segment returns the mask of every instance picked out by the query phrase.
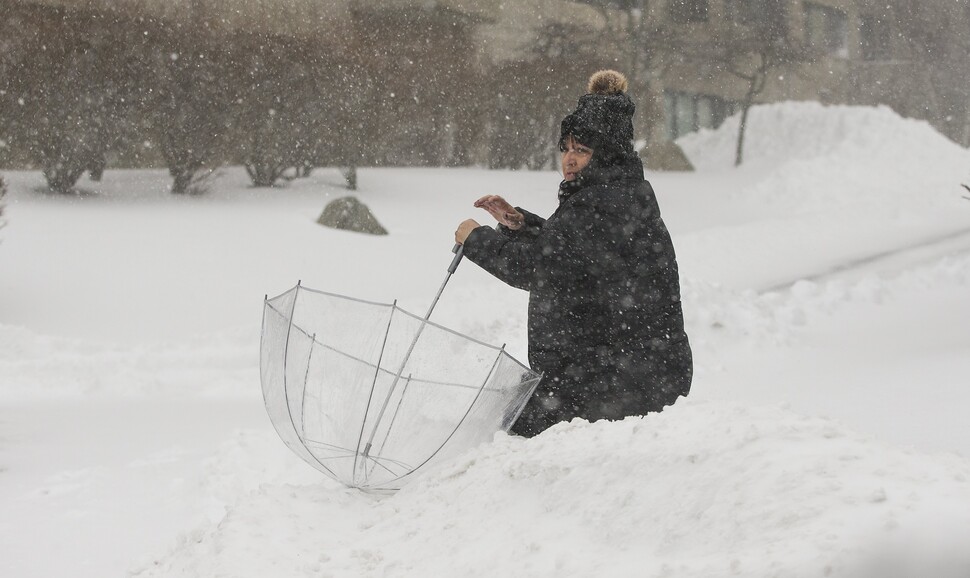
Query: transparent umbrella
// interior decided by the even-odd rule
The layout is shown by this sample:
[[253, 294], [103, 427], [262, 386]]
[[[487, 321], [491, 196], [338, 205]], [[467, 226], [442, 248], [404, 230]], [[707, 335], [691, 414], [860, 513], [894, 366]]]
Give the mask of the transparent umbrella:
[[490, 439], [498, 431], [509, 430], [542, 377], [514, 359], [504, 350], [428, 321], [431, 313], [462, 254], [458, 248], [449, 272], [424, 319], [391, 304], [376, 303], [297, 286], [276, 297], [265, 300], [261, 344], [261, 380], [265, 404], [272, 423], [286, 445], [309, 464], [345, 485], [371, 491], [393, 491], [409, 481], [415, 472]]

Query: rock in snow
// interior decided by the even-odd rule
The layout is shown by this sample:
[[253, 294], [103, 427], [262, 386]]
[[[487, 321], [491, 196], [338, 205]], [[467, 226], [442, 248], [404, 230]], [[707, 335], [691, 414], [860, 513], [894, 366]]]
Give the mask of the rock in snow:
[[388, 235], [387, 231], [378, 221], [368, 207], [355, 197], [343, 197], [334, 200], [327, 204], [317, 221], [319, 224], [337, 229], [347, 230], [375, 235]]

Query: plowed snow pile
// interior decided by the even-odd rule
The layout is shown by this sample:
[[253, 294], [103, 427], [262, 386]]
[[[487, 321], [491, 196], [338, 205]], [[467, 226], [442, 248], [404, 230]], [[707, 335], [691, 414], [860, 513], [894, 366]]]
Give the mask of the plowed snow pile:
[[[784, 203], [809, 209], [831, 208], [842, 204], [868, 202], [898, 209], [910, 206], [959, 201], [955, 186], [967, 180], [970, 152], [941, 135], [926, 122], [903, 118], [887, 107], [827, 106], [814, 102], [786, 102], [753, 107], [749, 115], [744, 147], [744, 166], [756, 170], [768, 168], [763, 179], [742, 194], [770, 202]], [[715, 130], [704, 130], [684, 136], [678, 142], [698, 170], [724, 169], [733, 166], [740, 116], [735, 114]]]
[[[785, 410], [687, 400], [658, 415], [612, 423], [574, 422], [560, 425], [532, 440], [504, 436], [419, 479], [392, 497], [377, 498], [335, 486], [329, 481], [308, 485], [264, 484], [229, 507], [221, 523], [187, 536], [170, 556], [144, 565], [138, 575], [165, 577], [180, 576], [676, 576], [705, 578], [734, 575], [746, 576], [949, 577], [970, 571], [970, 553], [962, 545], [970, 528], [970, 467], [964, 459], [924, 456], [877, 444], [826, 420], [799, 417]], [[228, 446], [217, 460], [219, 470], [235, 476], [252, 470], [252, 440], [244, 452]], [[265, 438], [266, 451], [278, 442]]]

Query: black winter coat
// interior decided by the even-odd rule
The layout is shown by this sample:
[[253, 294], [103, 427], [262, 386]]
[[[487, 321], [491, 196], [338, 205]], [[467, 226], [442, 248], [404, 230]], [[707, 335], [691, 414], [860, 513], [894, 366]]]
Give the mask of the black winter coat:
[[672, 244], [653, 191], [638, 160], [587, 180], [573, 190], [561, 190], [559, 207], [547, 221], [522, 209], [526, 222], [521, 229], [478, 227], [466, 239], [463, 254], [498, 278], [515, 287], [529, 291], [529, 359], [533, 368], [544, 373], [543, 381], [512, 431], [524, 435], [534, 435], [557, 422], [579, 417], [591, 420], [612, 419], [658, 411], [689, 392], [692, 374], [691, 352], [684, 326], [680, 296], [678, 269]]

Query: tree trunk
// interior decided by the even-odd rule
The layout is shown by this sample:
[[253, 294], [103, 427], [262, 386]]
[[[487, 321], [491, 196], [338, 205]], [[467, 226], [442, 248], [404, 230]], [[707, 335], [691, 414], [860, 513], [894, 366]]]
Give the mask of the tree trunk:
[[743, 147], [746, 130], [748, 113], [752, 104], [752, 99], [746, 98], [742, 106], [742, 111], [739, 126], [738, 136], [736, 146], [734, 166], [736, 167], [741, 165], [743, 161]]
[[75, 185], [85, 171], [84, 168], [64, 166], [61, 162], [44, 168], [43, 172], [49, 188], [53, 192], [61, 194], [71, 193]]
[[740, 120], [734, 167], [741, 166], [743, 160], [743, 147], [747, 124], [747, 120], [750, 109], [753, 105], [755, 96], [761, 92], [764, 88], [767, 78], [768, 67], [767, 60], [764, 55], [760, 55], [761, 59], [761, 64], [755, 72], [748, 77], [749, 85], [742, 104], [742, 112]]
[[187, 194], [190, 186], [196, 173], [196, 169], [186, 168], [182, 168], [178, 169], [171, 169], [170, 173], [173, 177], [173, 183], [171, 191], [174, 194]]
[[271, 161], [251, 160], [243, 164], [255, 187], [273, 187], [280, 178], [287, 167], [282, 164], [275, 164]]
[[106, 160], [103, 154], [98, 154], [93, 160], [90, 167], [88, 167], [90, 179], [96, 182], [101, 182], [106, 165]]
[[296, 174], [298, 178], [306, 178], [310, 176], [312, 171], [314, 167], [313, 164], [308, 161], [304, 161], [301, 165], [296, 167]]
[[961, 144], [965, 147], [970, 147], [970, 98], [968, 98], [964, 104], [965, 110], [963, 126], [962, 142]]
[[351, 165], [342, 171], [344, 177], [346, 181], [349, 190], [357, 190], [357, 169], [356, 165]]

